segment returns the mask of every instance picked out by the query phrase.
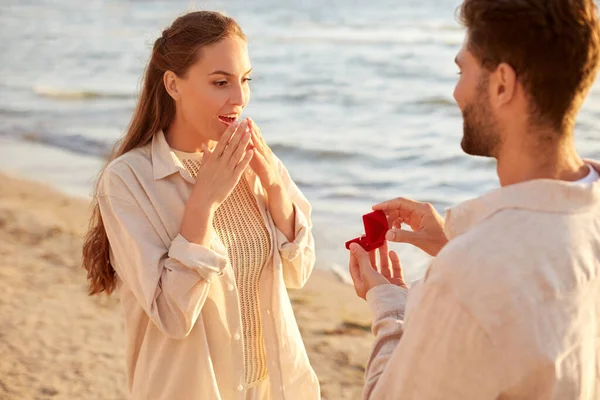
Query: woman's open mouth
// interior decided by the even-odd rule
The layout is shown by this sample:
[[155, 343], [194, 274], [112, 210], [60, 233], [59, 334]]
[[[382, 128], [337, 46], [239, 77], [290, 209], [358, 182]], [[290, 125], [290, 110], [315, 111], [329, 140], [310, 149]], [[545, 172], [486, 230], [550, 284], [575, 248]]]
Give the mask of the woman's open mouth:
[[228, 126], [235, 121], [236, 121], [237, 117], [238, 116], [225, 115], [222, 115], [218, 116], [218, 118], [222, 123]]

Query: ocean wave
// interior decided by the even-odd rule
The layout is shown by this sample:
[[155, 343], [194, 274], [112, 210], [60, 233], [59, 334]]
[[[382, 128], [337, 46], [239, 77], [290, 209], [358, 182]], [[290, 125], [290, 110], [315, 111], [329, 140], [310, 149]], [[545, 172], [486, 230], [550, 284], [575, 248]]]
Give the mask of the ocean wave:
[[286, 144], [271, 144], [271, 148], [273, 152], [282, 157], [288, 157], [304, 158], [308, 160], [349, 160], [362, 156], [357, 153], [338, 150], [312, 149], [309, 149]]
[[135, 94], [126, 92], [114, 92], [83, 89], [73, 89], [44, 85], [35, 85], [33, 88], [34, 93], [40, 96], [58, 99], [69, 100], [84, 100], [102, 98], [112, 98], [119, 99], [134, 98]]
[[[18, 137], [22, 140], [44, 144], [81, 154], [103, 157], [109, 153], [114, 145], [114, 141], [101, 140], [80, 134], [63, 134], [49, 133], [13, 132], [11, 136]], [[364, 159], [365, 156], [354, 153], [337, 150], [313, 149], [302, 148], [293, 145], [281, 144], [273, 144], [270, 149], [281, 158], [292, 158], [306, 160], [314, 160], [331, 161], [348, 160], [358, 158]]]
[[62, 135], [56, 134], [46, 134], [22, 133], [20, 136], [22, 140], [32, 142], [39, 143], [69, 151], [79, 154], [101, 157], [106, 157], [110, 152], [114, 143], [94, 139], [77, 134]]
[[450, 99], [445, 97], [437, 96], [431, 96], [433, 97], [428, 97], [417, 100], [414, 104], [421, 106], [433, 106], [452, 107], [456, 107], [456, 103]]
[[423, 161], [420, 166], [431, 166], [435, 167], [455, 165], [464, 165], [465, 159], [464, 155], [454, 155], [450, 156], [442, 156]]
[[10, 108], [0, 107], [0, 116], [26, 116], [32, 113], [32, 111], [28, 109], [23, 110], [15, 109]]
[[267, 39], [282, 43], [314, 43], [357, 44], [390, 44], [417, 45], [431, 43], [436, 43], [445, 46], [450, 45], [454, 46], [462, 43], [465, 34], [459, 29], [431, 29], [427, 27], [417, 26], [399, 28], [377, 29], [368, 29], [357, 27], [339, 27], [307, 26], [303, 29], [299, 29], [292, 32], [283, 34], [279, 31], [271, 32]]

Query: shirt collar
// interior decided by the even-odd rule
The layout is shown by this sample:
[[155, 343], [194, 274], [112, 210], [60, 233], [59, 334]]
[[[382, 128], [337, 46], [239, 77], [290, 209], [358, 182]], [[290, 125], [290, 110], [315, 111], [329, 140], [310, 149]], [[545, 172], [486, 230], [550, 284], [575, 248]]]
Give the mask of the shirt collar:
[[[153, 170], [153, 175], [155, 180], [159, 180], [178, 172], [185, 180], [192, 184], [195, 184], [195, 179], [191, 176], [168, 144], [165, 137], [164, 133], [161, 129], [153, 137], [151, 147]], [[252, 187], [254, 187], [258, 181], [257, 177], [249, 167], [245, 174], [246, 178]]]
[[[446, 215], [445, 232], [449, 239], [459, 236], [483, 220], [504, 209], [518, 209], [544, 212], [569, 213], [588, 208], [600, 204], [600, 180], [586, 186], [558, 180], [546, 179], [538, 179], [519, 183], [494, 190], [477, 198], [462, 203], [448, 210]], [[590, 160], [584, 161], [600, 172], [600, 163]]]
[[193, 179], [186, 170], [179, 159], [171, 149], [167, 142], [163, 131], [159, 130], [153, 137], [152, 142], [152, 159], [154, 180], [159, 180], [169, 176], [175, 173], [180, 173], [183, 178], [188, 182], [193, 183]]

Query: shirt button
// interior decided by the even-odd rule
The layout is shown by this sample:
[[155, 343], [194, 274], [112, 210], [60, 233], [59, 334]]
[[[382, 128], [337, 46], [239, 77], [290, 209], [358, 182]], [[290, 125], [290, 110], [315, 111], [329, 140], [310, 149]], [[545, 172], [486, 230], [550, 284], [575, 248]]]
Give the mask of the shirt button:
[[234, 338], [236, 341], [240, 340], [240, 335], [236, 333], [234, 336]]
[[234, 286], [231, 284], [228, 285], [228, 290], [231, 291], [233, 291], [234, 290]]
[[241, 392], [242, 390], [243, 392], [244, 387], [243, 385], [239, 385], [237, 388], [237, 390]]
[[271, 313], [270, 309], [267, 309], [266, 312], [269, 316]]

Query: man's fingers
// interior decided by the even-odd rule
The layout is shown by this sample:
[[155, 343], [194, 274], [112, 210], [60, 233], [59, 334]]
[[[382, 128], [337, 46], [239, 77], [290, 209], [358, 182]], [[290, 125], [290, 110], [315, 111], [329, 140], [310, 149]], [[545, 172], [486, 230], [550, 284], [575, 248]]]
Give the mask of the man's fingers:
[[418, 247], [418, 243], [420, 243], [422, 239], [422, 233], [418, 232], [410, 231], [402, 229], [392, 228], [387, 231], [386, 236], [386, 240], [393, 242], [400, 243], [406, 243], [414, 245]]
[[378, 250], [379, 252], [380, 264], [380, 270], [381, 274], [387, 278], [391, 277], [392, 275], [392, 271], [390, 263], [390, 260], [388, 256], [388, 245], [387, 241], [385, 241], [383, 246]]
[[360, 278], [363, 285], [361, 289], [364, 293], [368, 292], [373, 287], [389, 283], [389, 281], [376, 270], [376, 266], [374, 267], [370, 260], [370, 255], [359, 245], [355, 243], [350, 245], [350, 249], [358, 264], [360, 273]]
[[389, 281], [391, 284], [408, 289], [408, 287], [404, 281], [403, 279], [395, 278], [390, 278]]
[[370, 264], [373, 268], [373, 269], [377, 270], [377, 250], [373, 250], [368, 253], [369, 257]]
[[350, 274], [355, 286], [360, 285], [363, 283], [360, 271], [360, 267], [358, 261], [352, 252], [350, 255], [349, 270]]
[[422, 203], [402, 197], [397, 198], [393, 199], [377, 204], [372, 207], [374, 211], [375, 210], [390, 211], [397, 210], [403, 212], [411, 213], [414, 211], [418, 210], [422, 207], [424, 203]]
[[389, 282], [402, 287], [408, 288], [404, 280], [402, 269], [398, 254], [394, 251], [390, 251], [389, 256], [391, 261], [392, 267], [392, 277]]
[[400, 211], [396, 210], [394, 210], [387, 214], [388, 227], [389, 226], [393, 226], [400, 218]]
[[[373, 270], [373, 265], [370, 258], [371, 258], [370, 254], [365, 251], [360, 245], [354, 243], [350, 245], [350, 249], [352, 253], [356, 259], [361, 271], [361, 276], [367, 270]], [[364, 279], [364, 274], [363, 276]]]
[[390, 251], [389, 253], [389, 257], [391, 261], [391, 269], [392, 273], [391, 276], [395, 278], [403, 278], [402, 274], [402, 270], [400, 260], [398, 254], [394, 251]]

